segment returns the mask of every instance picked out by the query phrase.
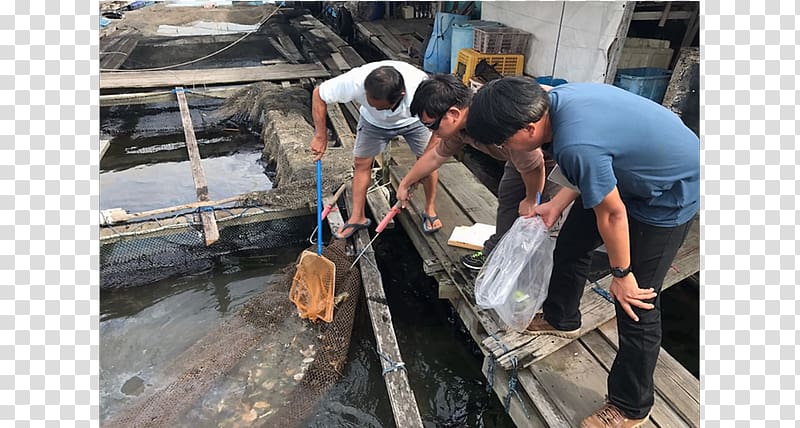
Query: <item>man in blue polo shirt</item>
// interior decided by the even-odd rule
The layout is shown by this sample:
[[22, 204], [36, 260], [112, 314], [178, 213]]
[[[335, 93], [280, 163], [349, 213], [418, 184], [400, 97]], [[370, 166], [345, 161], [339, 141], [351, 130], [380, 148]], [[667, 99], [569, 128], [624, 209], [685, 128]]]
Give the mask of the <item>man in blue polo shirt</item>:
[[548, 202], [536, 207], [535, 211], [549, 228], [570, 203], [574, 203], [560, 231], [554, 253], [554, 266], [542, 315], [537, 313], [526, 332], [535, 335], [546, 334], [569, 338], [580, 337], [581, 316], [579, 306], [591, 260], [591, 251], [605, 243], [613, 276], [610, 291], [614, 298], [619, 332], [619, 349], [608, 378], [608, 403], [581, 423], [583, 427], [638, 427], [646, 421], [654, 401], [653, 374], [661, 344], [661, 321], [659, 293], [665, 276], [699, 208], [699, 139], [674, 113], [652, 101], [610, 85], [591, 83], [565, 84], [546, 92], [532, 79], [511, 77], [489, 82], [474, 95], [466, 131], [480, 142], [501, 145], [511, 150], [551, 150], [563, 174], [572, 186], [566, 186]]

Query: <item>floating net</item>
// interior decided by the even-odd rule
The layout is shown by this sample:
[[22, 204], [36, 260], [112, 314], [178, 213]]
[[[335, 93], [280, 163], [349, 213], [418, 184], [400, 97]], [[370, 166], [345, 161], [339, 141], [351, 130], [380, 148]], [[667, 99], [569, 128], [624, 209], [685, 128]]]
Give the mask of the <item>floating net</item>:
[[336, 265], [335, 289], [336, 297], [332, 323], [312, 323], [299, 318], [295, 307], [288, 297], [296, 266], [287, 267], [281, 280], [246, 303], [242, 309], [187, 350], [165, 370], [170, 381], [156, 390], [142, 395], [103, 422], [103, 427], [231, 426], [299, 427], [311, 417], [326, 391], [340, 379], [346, 363], [355, 313], [361, 291], [361, 278], [358, 270], [349, 268], [353, 257], [346, 254], [344, 240], [337, 240], [322, 251], [324, 256]]

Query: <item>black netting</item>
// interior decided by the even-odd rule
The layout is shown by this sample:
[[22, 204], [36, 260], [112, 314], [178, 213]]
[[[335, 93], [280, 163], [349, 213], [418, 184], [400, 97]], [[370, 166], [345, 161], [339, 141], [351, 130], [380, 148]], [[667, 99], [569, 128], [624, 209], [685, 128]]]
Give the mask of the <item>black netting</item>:
[[[346, 254], [344, 241], [338, 239], [324, 250], [323, 255], [336, 265], [336, 303], [333, 322], [316, 324], [298, 319], [296, 309], [287, 298], [295, 268], [287, 268], [280, 282], [272, 285], [268, 290], [250, 300], [237, 315], [229, 319], [182, 354], [166, 371], [173, 380], [166, 386], [139, 399], [103, 423], [105, 427], [223, 426], [299, 427], [310, 417], [329, 388], [339, 380], [346, 363], [355, 313], [361, 291], [361, 278], [358, 270], [349, 268], [353, 257]], [[299, 357], [303, 364], [298, 371], [272, 373], [254, 363], [260, 359], [277, 358], [292, 362]], [[288, 387], [277, 401], [267, 399], [276, 388], [276, 383]], [[275, 341], [281, 334], [284, 339]]]
[[177, 228], [128, 236], [101, 245], [100, 258], [101, 284], [103, 288], [116, 288], [142, 285], [175, 276], [201, 272], [210, 268], [219, 256], [247, 250], [277, 248], [300, 244], [307, 239], [315, 224], [314, 216], [290, 217], [243, 224], [234, 224], [218, 223], [220, 239], [210, 246], [206, 246], [201, 224], [192, 224]]

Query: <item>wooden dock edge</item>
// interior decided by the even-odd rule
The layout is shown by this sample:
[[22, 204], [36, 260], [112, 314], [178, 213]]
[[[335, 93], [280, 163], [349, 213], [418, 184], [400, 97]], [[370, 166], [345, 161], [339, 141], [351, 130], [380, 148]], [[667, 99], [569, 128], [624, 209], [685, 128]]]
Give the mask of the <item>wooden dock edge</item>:
[[[384, 374], [384, 378], [397, 427], [423, 427], [422, 421], [413, 391], [412, 392], [397, 341], [379, 270], [374, 256], [374, 252], [370, 246], [357, 263], [361, 273], [363, 287], [376, 341], [379, 358]], [[369, 243], [370, 237], [367, 229], [361, 229], [352, 236], [357, 255]], [[352, 208], [351, 185], [348, 185], [345, 198], [349, 212]]]

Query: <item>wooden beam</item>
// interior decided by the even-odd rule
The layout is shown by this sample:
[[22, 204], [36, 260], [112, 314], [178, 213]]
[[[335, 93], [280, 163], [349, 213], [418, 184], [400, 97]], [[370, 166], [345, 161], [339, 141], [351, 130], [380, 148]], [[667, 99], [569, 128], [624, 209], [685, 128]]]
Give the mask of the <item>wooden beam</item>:
[[570, 425], [564, 415], [558, 408], [549, 396], [541, 383], [535, 376], [535, 372], [533, 368], [519, 369], [518, 376], [519, 382], [522, 387], [539, 412], [543, 420], [551, 427], [564, 427]]
[[[517, 426], [547, 428], [545, 427], [566, 426], [546, 424], [535, 406], [531, 401], [532, 396], [526, 394], [524, 390], [517, 384], [515, 391], [510, 398], [508, 414]], [[489, 358], [484, 358], [484, 362], [481, 369], [485, 377], [492, 383], [492, 387], [501, 403], [504, 404], [510, 391], [509, 388], [509, 382], [510, 374], [496, 366], [490, 374], [489, 367]]]
[[[416, 233], [407, 233], [407, 235], [418, 252], [422, 262], [423, 272], [429, 276], [444, 270], [442, 264], [432, 250], [423, 237]], [[414, 229], [416, 226], [408, 210], [402, 210], [395, 218], [407, 232]], [[446, 282], [453, 287], [456, 287], [448, 276]], [[440, 282], [440, 290], [443, 281], [437, 278], [437, 282]]]
[[[328, 222], [331, 233], [333, 233], [345, 223], [338, 208], [335, 204], [332, 209], [325, 218]], [[336, 203], [338, 200], [336, 194], [335, 194], [325, 199], [325, 204], [326, 206], [332, 203]], [[345, 183], [340, 186], [340, 188], [336, 193], [339, 194], [341, 189], [342, 191], [346, 189], [347, 183]]]
[[614, 41], [608, 51], [608, 60], [604, 82], [608, 84], [612, 84], [615, 77], [617, 68], [621, 55], [630, 25], [633, 14], [634, 14], [635, 2], [631, 1], [627, 1], [623, 6], [623, 14]]
[[[367, 248], [359, 263], [363, 286], [379, 354], [379, 359], [384, 372], [384, 378], [397, 427], [423, 427], [421, 418], [414, 394], [410, 386], [405, 368], [398, 368], [397, 364], [403, 361], [397, 341], [380, 274], [371, 248]], [[359, 254], [370, 240], [369, 234], [366, 229], [361, 229], [353, 235], [356, 250]], [[352, 209], [351, 198], [346, 197], [348, 211]], [[349, 185], [347, 193], [351, 193]]]
[[100, 61], [100, 69], [118, 69], [128, 58], [130, 54], [135, 48], [139, 42], [138, 38], [131, 37], [130, 39], [125, 40], [120, 44], [115, 46], [113, 50], [103, 51], [99, 52], [101, 56]]
[[126, 222], [133, 220], [141, 219], [157, 215], [202, 207], [223, 205], [223, 204], [242, 200], [246, 198], [248, 194], [243, 194], [215, 201], [201, 201], [183, 204], [175, 206], [162, 208], [134, 213], [129, 213], [123, 209], [116, 208], [108, 210], [101, 211], [101, 213], [105, 212], [109, 213], [102, 216], [100, 224], [101, 226], [110, 224]]
[[[100, 107], [154, 103], [161, 102], [168, 102], [174, 100], [174, 91], [158, 91], [117, 94], [99, 95]], [[242, 89], [245, 85], [236, 85], [232, 86], [205, 88], [205, 89], [188, 92], [188, 95], [194, 95], [211, 97], [216, 98], [225, 98]]]
[[687, 24], [687, 29], [685, 33], [681, 43], [681, 47], [685, 47], [689, 45], [693, 40], [697, 34], [699, 27], [699, 21], [698, 17], [699, 13], [699, 8], [694, 11]]
[[355, 136], [345, 118], [339, 104], [334, 103], [327, 106], [327, 114], [330, 121], [343, 148], [347, 150], [351, 150], [354, 148], [355, 140]]
[[[180, 229], [193, 226], [195, 222], [190, 216], [183, 215], [155, 220], [147, 220], [140, 222], [117, 224], [100, 227], [100, 239], [101, 245], [113, 243], [130, 236], [142, 236], [153, 237], [174, 235]], [[285, 210], [278, 209], [266, 206], [252, 206], [241, 208], [233, 208], [217, 211], [216, 216], [218, 224], [231, 220], [235, 219], [237, 225], [243, 225], [296, 217], [302, 217], [315, 214], [307, 206]]]
[[297, 64], [304, 60], [302, 55], [288, 36], [280, 35], [276, 38], [270, 37], [268, 39], [271, 45], [291, 64]]
[[[232, 43], [242, 38], [242, 34], [219, 34], [215, 35], [202, 35], [177, 37], [163, 36], [156, 38], [146, 38], [140, 41], [139, 45], [144, 47], [157, 48], [171, 47], [193, 45], [226, 44]], [[250, 35], [247, 40], [252, 40], [254, 36]]]
[[[178, 100], [186, 141], [187, 150], [191, 164], [192, 172], [198, 201], [208, 201], [208, 189], [206, 179], [202, 168], [199, 150], [193, 128], [191, 117], [183, 88], [177, 86], [176, 95]], [[211, 245], [219, 239], [219, 232], [217, 227], [216, 220], [213, 210], [200, 212], [200, 216], [203, 226], [205, 240], [207, 245]]]
[[102, 160], [103, 157], [107, 151], [110, 146], [110, 141], [108, 140], [100, 140], [100, 151], [99, 160]]
[[334, 62], [339, 69], [343, 72], [345, 72], [351, 69], [352, 68], [347, 62], [344, 58], [342, 54], [338, 52], [333, 52], [332, 54], [331, 52], [331, 57]]
[[[367, 193], [366, 198], [367, 203], [372, 211], [373, 215], [375, 218], [376, 222], [379, 222], [388, 214], [391, 209], [389, 202], [380, 189], [376, 189], [373, 191]], [[386, 229], [390, 229], [394, 228], [394, 218], [387, 224]]]
[[[596, 372], [588, 373], [585, 376], [595, 377], [599, 377], [602, 381], [606, 379], [618, 351], [602, 336], [599, 329], [583, 336], [578, 343], [580, 343], [593, 355], [604, 370], [597, 370]], [[664, 396], [657, 386], [654, 395], [654, 404], [651, 409], [650, 416], [651, 422], [655, 423], [659, 428], [689, 428], [690, 426], [676, 411], [672, 406], [669, 397]], [[616, 322], [613, 320], [607, 323], [616, 325]], [[699, 415], [699, 404], [695, 409]], [[655, 376], [653, 381], [658, 382]]]
[[188, 86], [212, 84], [237, 83], [261, 81], [271, 81], [294, 80], [309, 77], [329, 77], [330, 73], [320, 65], [314, 64], [276, 64], [269, 66], [261, 66], [188, 70], [135, 71], [125, 72], [101, 72], [100, 77], [100, 89], [139, 88], [155, 87]]
[[[641, 12], [635, 12], [632, 18], [634, 21], [651, 20], [662, 20], [662, 12], [658, 11], [643, 11]], [[681, 20], [690, 19], [693, 13], [689, 11], [672, 11], [668, 14], [666, 19], [671, 20]]]
[[132, 29], [126, 29], [101, 40], [100, 45], [100, 69], [118, 69], [125, 61], [138, 44], [140, 40], [140, 34]]
[[410, 59], [407, 55], [397, 52], [381, 39], [380, 35], [377, 31], [373, 32], [374, 29], [367, 28], [368, 23], [362, 23], [360, 22], [355, 25], [357, 30], [367, 39], [385, 56], [389, 59], [394, 60], [404, 60], [403, 55], [406, 59]]
[[[666, 351], [662, 348], [658, 357], [654, 373], [654, 384], [656, 392], [660, 394], [680, 416], [683, 419], [693, 427], [700, 427], [700, 389], [699, 380], [692, 375], [676, 360]], [[618, 328], [616, 320], [611, 320], [598, 327], [596, 334], [600, 334], [609, 344], [614, 352], [618, 351], [619, 346], [618, 335]], [[609, 371], [614, 356], [610, 356], [604, 363]]]
[[658, 27], [664, 27], [664, 26], [669, 15], [671, 10], [672, 2], [665, 2], [665, 6], [660, 19], [658, 23]]

